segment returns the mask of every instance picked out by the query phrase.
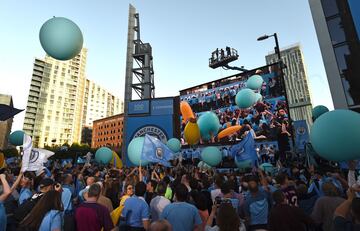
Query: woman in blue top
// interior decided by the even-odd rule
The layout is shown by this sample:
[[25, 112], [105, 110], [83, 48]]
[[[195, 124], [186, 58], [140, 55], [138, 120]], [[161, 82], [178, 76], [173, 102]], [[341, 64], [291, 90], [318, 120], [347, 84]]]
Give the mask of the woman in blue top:
[[62, 227], [62, 215], [61, 211], [63, 211], [63, 207], [61, 199], [61, 193], [57, 191], [53, 190], [44, 194], [44, 195], [31, 211], [24, 219], [21, 223], [21, 226], [29, 228], [30, 230], [49, 231], [61, 231]]
[[0, 174], [0, 181], [2, 185], [3, 189], [3, 193], [0, 196], [0, 231], [4, 231], [6, 230], [7, 222], [7, 218], [5, 209], [4, 204], [3, 204], [7, 197], [11, 194], [11, 190], [4, 174]]

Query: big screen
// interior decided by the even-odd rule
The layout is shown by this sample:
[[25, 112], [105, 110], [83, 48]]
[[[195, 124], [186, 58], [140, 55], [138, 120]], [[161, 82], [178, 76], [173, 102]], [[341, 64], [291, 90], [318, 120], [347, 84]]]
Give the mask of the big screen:
[[[217, 115], [221, 125], [219, 132], [233, 125], [242, 125], [241, 129], [230, 136], [220, 139], [215, 136], [210, 141], [200, 141], [200, 144], [212, 143], [219, 144], [233, 143], [241, 139], [246, 131], [253, 130], [257, 141], [279, 141], [279, 135], [291, 136], [288, 109], [285, 93], [281, 83], [282, 80], [279, 65], [276, 63], [274, 64], [262, 67], [225, 78], [217, 80], [180, 91], [180, 101], [187, 101], [198, 119], [204, 112], [211, 111]], [[262, 94], [262, 101], [257, 103], [246, 109], [239, 109], [235, 102], [236, 94], [242, 89], [246, 88], [246, 82], [253, 74], [261, 75], [264, 81], [262, 88], [254, 92]], [[182, 120], [180, 114], [181, 128], [181, 133], [182, 139], [186, 121]], [[187, 142], [183, 139], [183, 146]]]

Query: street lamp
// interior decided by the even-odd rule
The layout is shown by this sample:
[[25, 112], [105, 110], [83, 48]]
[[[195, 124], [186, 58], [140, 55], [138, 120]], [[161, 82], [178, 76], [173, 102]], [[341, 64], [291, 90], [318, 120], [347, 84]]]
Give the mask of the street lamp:
[[285, 66], [282, 61], [280, 51], [279, 44], [277, 36], [277, 33], [275, 33], [271, 35], [264, 35], [257, 38], [257, 41], [260, 41], [268, 39], [270, 37], [274, 37], [275, 41], [275, 45], [274, 49], [276, 54], [277, 54], [277, 61], [279, 65], [280, 73], [280, 84], [285, 95], [285, 97], [287, 104], [288, 116], [289, 116], [291, 131], [291, 138], [293, 146], [293, 148], [295, 147], [295, 143], [293, 134], [294, 134], [292, 127], [290, 111], [289, 103], [287, 95], [285, 83], [284, 78], [284, 74], [283, 69]]
[[257, 37], [257, 41], [260, 41], [268, 39], [270, 37], [274, 37], [275, 39], [275, 45], [276, 45], [274, 49], [275, 49], [275, 53], [276, 53], [278, 57], [278, 61], [281, 61], [281, 58], [279, 45], [277, 35], [277, 33], [275, 33], [271, 35], [264, 35], [258, 38]]

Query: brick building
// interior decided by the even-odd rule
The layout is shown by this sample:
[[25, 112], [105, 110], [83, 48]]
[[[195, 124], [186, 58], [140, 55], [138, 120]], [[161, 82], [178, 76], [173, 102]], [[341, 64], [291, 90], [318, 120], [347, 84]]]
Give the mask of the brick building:
[[105, 146], [116, 148], [118, 148], [121, 146], [123, 139], [123, 123], [124, 115], [122, 114], [112, 116], [93, 121], [92, 138], [92, 143], [91, 147], [93, 148], [97, 148]]

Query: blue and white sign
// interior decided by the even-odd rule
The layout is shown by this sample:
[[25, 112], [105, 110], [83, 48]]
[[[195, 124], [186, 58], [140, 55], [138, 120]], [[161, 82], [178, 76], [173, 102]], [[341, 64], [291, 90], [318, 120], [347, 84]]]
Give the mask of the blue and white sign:
[[293, 124], [295, 132], [295, 144], [298, 150], [303, 150], [305, 149], [305, 145], [308, 141], [309, 143], [309, 132], [308, 132], [306, 120], [301, 120], [297, 121], [294, 121]]
[[172, 115], [173, 113], [173, 99], [161, 99], [159, 100], [152, 100], [151, 103], [151, 115]]
[[129, 115], [134, 114], [148, 114], [150, 110], [149, 109], [149, 102], [148, 100], [145, 100], [141, 101], [135, 101], [129, 102], [128, 107], [128, 113]]

